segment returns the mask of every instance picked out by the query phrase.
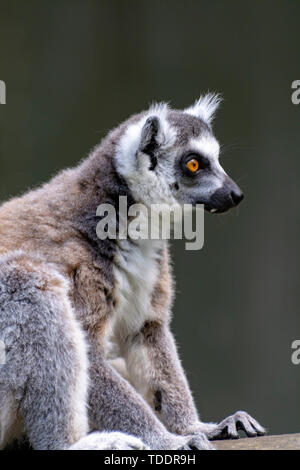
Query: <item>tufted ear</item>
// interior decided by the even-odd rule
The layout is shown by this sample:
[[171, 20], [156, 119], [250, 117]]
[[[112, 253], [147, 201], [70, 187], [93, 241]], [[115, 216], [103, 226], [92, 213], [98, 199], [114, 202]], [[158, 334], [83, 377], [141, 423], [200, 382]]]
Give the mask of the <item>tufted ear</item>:
[[159, 139], [158, 139], [160, 128], [160, 124], [158, 116], [151, 116], [147, 118], [147, 119], [142, 129], [141, 133], [140, 150], [144, 153], [149, 155], [153, 155], [154, 151], [155, 151], [159, 144]]
[[152, 105], [139, 120], [129, 125], [120, 139], [117, 148], [116, 157], [118, 161], [118, 168], [121, 174], [126, 175], [136, 171], [138, 160], [138, 167], [143, 163], [142, 167], [153, 170], [157, 163], [157, 158], [165, 154], [164, 152], [174, 144], [176, 140], [176, 132], [169, 122], [168, 117], [169, 109], [167, 104], [163, 103], [158, 103]]
[[221, 95], [213, 93], [208, 93], [208, 94], [200, 96], [200, 98], [190, 107], [184, 110], [184, 112], [200, 118], [210, 126], [214, 118], [215, 113], [220, 104], [222, 100]]

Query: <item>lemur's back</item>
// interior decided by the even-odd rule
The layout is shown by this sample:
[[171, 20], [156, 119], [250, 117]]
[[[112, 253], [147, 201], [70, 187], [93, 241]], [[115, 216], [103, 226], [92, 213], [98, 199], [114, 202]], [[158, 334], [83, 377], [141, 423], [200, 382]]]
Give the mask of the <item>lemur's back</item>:
[[70, 190], [67, 177], [64, 185], [60, 182], [53, 181], [37, 189], [24, 194], [23, 196], [14, 198], [0, 206], [0, 248], [1, 252], [23, 249], [29, 252], [46, 256], [47, 249], [49, 252], [61, 243], [61, 248], [64, 242], [68, 237], [66, 231], [69, 227], [66, 218], [68, 210], [65, 204], [66, 200], [65, 196]]

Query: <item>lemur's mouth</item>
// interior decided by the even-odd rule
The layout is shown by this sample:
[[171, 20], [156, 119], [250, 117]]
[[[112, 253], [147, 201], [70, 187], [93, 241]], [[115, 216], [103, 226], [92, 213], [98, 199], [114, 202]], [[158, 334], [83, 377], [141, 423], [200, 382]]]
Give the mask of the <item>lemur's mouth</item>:
[[[204, 208], [207, 212], [212, 213], [221, 213], [225, 212], [230, 209], [230, 207], [226, 207], [222, 208], [213, 207], [212, 205], [204, 203]], [[203, 202], [198, 202], [198, 204], [203, 204]]]
[[222, 209], [210, 206], [211, 205], [204, 204], [204, 209], [209, 212], [212, 213], [220, 213], [225, 212], [230, 208], [222, 208]]
[[206, 203], [205, 203], [202, 201], [196, 201], [195, 205], [200, 204], [198, 205], [203, 205], [205, 210], [206, 211], [210, 213], [216, 213], [223, 212], [223, 210], [219, 208], [213, 206], [213, 205]]

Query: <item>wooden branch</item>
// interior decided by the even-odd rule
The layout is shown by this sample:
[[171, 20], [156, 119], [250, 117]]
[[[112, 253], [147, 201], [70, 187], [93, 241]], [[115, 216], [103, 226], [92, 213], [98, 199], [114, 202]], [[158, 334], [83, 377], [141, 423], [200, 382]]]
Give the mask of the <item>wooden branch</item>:
[[294, 434], [290, 434], [267, 436], [252, 438], [245, 438], [234, 440], [226, 440], [214, 441], [216, 448], [220, 450], [300, 450], [300, 433], [296, 433]]
[[[267, 436], [252, 438], [245, 438], [234, 440], [225, 440], [213, 441], [213, 443], [218, 450], [300, 450], [300, 433], [295, 434], [287, 434], [283, 435]], [[19, 443], [15, 442], [15, 444], [8, 447], [7, 450], [32, 450], [28, 444], [24, 443]]]

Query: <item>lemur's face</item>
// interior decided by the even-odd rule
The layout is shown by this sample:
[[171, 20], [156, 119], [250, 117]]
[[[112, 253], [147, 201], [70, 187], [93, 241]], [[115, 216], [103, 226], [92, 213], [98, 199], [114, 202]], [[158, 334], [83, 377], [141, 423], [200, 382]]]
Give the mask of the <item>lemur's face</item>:
[[206, 95], [196, 102], [194, 106], [183, 111], [171, 110], [165, 105], [158, 105], [153, 107], [136, 122], [129, 125], [119, 144], [119, 149], [117, 154], [118, 164], [121, 173], [125, 178], [137, 202], [142, 202], [148, 205], [152, 203], [166, 203], [170, 205], [190, 203], [195, 204], [203, 204], [206, 210], [216, 213], [221, 213], [239, 204], [243, 198], [243, 193], [233, 180], [227, 175], [219, 162], [219, 144], [213, 134], [211, 126], [212, 117], [220, 101], [217, 95]]

